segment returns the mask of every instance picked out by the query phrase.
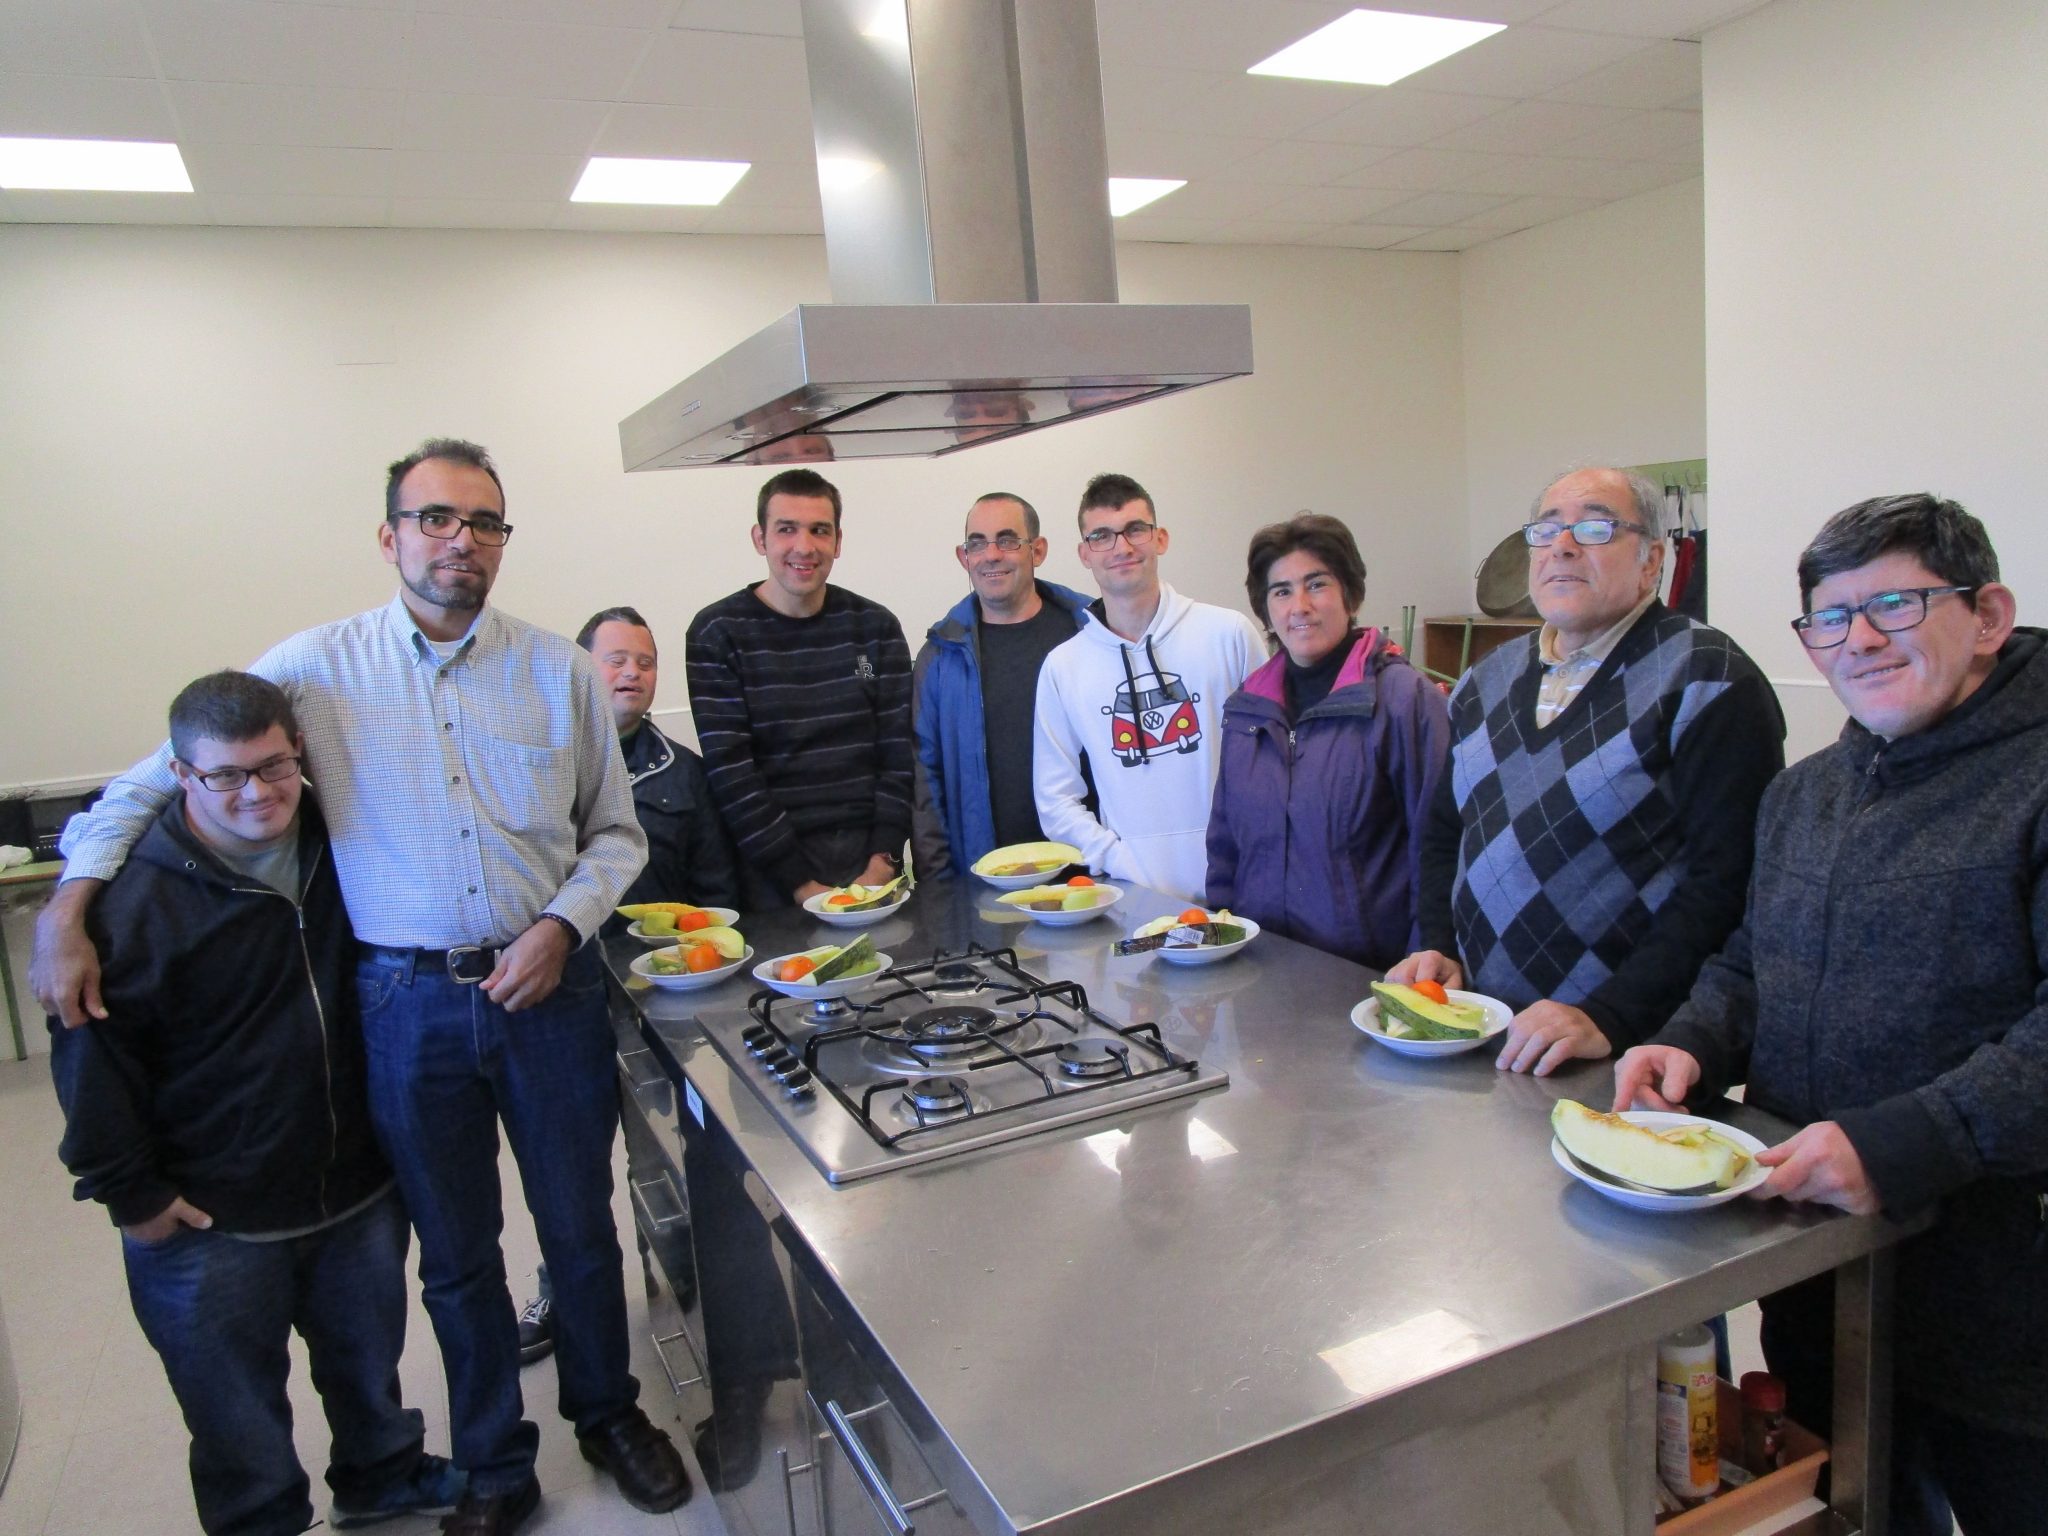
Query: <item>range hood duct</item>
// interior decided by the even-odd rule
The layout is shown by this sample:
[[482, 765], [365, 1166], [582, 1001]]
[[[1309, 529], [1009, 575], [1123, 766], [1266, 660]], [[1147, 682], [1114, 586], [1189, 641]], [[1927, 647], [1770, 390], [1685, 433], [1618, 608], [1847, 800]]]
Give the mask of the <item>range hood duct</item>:
[[800, 306], [619, 423], [626, 471], [728, 464], [777, 464], [948, 453], [1252, 372], [1250, 313], [1243, 305], [1119, 305], [1093, 0], [801, 0], [833, 304]]

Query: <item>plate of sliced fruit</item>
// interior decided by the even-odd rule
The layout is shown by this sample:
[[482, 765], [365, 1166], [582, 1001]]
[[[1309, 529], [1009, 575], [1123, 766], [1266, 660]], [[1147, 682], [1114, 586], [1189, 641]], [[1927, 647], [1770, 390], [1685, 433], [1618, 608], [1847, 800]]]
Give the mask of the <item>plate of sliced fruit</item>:
[[1038, 885], [1045, 877], [1082, 861], [1081, 851], [1073, 845], [1060, 842], [1040, 841], [1008, 845], [991, 851], [970, 866], [973, 873], [991, 885], [1006, 891], [1022, 890]]
[[808, 1000], [841, 996], [862, 987], [891, 965], [891, 956], [877, 952], [870, 936], [862, 935], [847, 946], [823, 946], [770, 959], [755, 966], [752, 973], [755, 979], [783, 995]]
[[1446, 988], [1431, 980], [1406, 985], [1383, 982], [1372, 983], [1372, 995], [1355, 1006], [1350, 1017], [1356, 1027], [1374, 1041], [1399, 1054], [1424, 1057], [1460, 1054], [1475, 1049], [1508, 1028], [1514, 1013], [1505, 1003], [1478, 993]]
[[1093, 920], [1107, 911], [1121, 899], [1122, 888], [1098, 882], [1085, 875], [1077, 875], [1061, 885], [1042, 885], [1007, 891], [997, 899], [1000, 904], [1018, 909], [1034, 920], [1052, 926], [1066, 926]]
[[666, 948], [653, 950], [632, 960], [631, 973], [656, 987], [681, 991], [695, 990], [715, 985], [737, 972], [754, 954], [735, 929], [721, 926], [699, 929]]
[[682, 935], [713, 927], [731, 928], [738, 922], [739, 914], [736, 910], [722, 907], [702, 907], [684, 902], [656, 902], [624, 905], [616, 909], [619, 915], [629, 919], [628, 934], [642, 942], [663, 946], [673, 946]]
[[828, 925], [842, 927], [861, 927], [881, 921], [909, 900], [910, 891], [902, 875], [885, 884], [865, 886], [857, 883], [814, 895], [802, 904], [805, 910]]
[[1554, 1104], [1551, 1117], [1553, 1159], [1568, 1173], [1603, 1196], [1636, 1210], [1666, 1213], [1706, 1208], [1735, 1199], [1766, 1180], [1769, 1170], [1754, 1159], [1766, 1143], [1733, 1126], [1697, 1116], [1657, 1111], [1598, 1112], [1569, 1099]]
[[1177, 965], [1203, 965], [1219, 962], [1237, 953], [1259, 935], [1260, 927], [1255, 921], [1232, 914], [1226, 909], [1187, 908], [1178, 913], [1154, 919], [1111, 947], [1115, 956], [1152, 955]]

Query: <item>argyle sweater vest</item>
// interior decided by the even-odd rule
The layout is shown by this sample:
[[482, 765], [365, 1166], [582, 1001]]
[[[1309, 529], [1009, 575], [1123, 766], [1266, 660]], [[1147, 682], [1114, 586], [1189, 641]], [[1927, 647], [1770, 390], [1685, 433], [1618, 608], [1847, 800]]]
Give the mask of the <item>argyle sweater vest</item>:
[[1686, 875], [1685, 827], [1671, 772], [1679, 743], [1704, 712], [1742, 679], [1761, 681], [1752, 662], [1722, 633], [1653, 604], [1550, 727], [1535, 724], [1541, 666], [1535, 633], [1488, 654], [1471, 670], [1451, 698], [1452, 786], [1462, 825], [1451, 911], [1470, 987], [1521, 1009], [1542, 998], [1578, 1005], [1610, 978], [1646, 934], [1660, 908]]

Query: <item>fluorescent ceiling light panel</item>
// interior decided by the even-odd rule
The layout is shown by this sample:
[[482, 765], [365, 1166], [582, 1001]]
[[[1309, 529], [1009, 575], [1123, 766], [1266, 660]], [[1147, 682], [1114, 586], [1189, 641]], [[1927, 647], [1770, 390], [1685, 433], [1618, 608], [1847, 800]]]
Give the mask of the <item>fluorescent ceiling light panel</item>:
[[1120, 217], [1146, 206], [1185, 185], [1185, 180], [1130, 178], [1110, 178], [1108, 185], [1112, 217]]
[[1501, 24], [1356, 9], [1248, 69], [1249, 74], [1375, 85], [1389, 85], [1504, 30]]
[[11, 190], [59, 190], [136, 192], [193, 192], [192, 185], [176, 143], [5, 137], [0, 139], [0, 188]]
[[592, 157], [570, 198], [574, 202], [710, 206], [719, 204], [750, 168], [750, 163], [683, 160]]

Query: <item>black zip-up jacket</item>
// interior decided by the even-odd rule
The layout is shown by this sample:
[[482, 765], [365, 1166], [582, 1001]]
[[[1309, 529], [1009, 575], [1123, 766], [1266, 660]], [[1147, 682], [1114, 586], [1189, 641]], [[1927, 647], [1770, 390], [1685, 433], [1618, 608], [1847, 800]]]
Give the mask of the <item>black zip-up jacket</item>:
[[372, 1135], [354, 980], [354, 943], [320, 816], [309, 795], [301, 803], [299, 901], [230, 870], [189, 830], [182, 794], [173, 798], [90, 909], [86, 926], [103, 959], [102, 994], [110, 1017], [71, 1031], [52, 1019], [53, 1073], [68, 1123], [59, 1153], [76, 1179], [76, 1197], [101, 1201], [119, 1226], [147, 1221], [180, 1196], [212, 1217], [216, 1232], [268, 1233], [314, 1226], [370, 1198], [392, 1178]]
[[1833, 1119], [1854, 1146], [1887, 1213], [1903, 1218], [1938, 1206], [1938, 1225], [1900, 1248], [1896, 1318], [1900, 1391], [1960, 1416], [2019, 1433], [2048, 1436], [2048, 1034], [2048, 633], [2017, 631], [1987, 681], [1946, 718], [1915, 734], [1886, 743], [1851, 720], [1836, 744], [1792, 766], [1767, 790], [1760, 812], [1756, 860], [1744, 922], [1654, 1043], [1684, 1048], [1703, 1065], [1702, 1097], [1746, 1079], [1748, 1102], [1799, 1124]]

